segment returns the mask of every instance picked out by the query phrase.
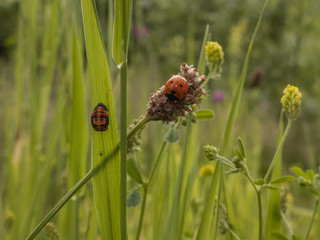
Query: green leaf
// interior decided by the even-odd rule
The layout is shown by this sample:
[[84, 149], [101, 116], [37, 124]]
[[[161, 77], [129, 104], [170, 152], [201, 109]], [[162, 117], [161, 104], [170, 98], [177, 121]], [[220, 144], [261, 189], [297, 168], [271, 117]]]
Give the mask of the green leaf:
[[291, 176], [284, 176], [279, 178], [278, 178], [272, 181], [271, 180], [271, 184], [278, 184], [286, 182], [294, 181], [295, 179], [295, 177]]
[[307, 170], [306, 173], [307, 179], [311, 180], [312, 183], [314, 180], [314, 171], [312, 170]]
[[288, 238], [283, 234], [279, 232], [273, 232], [272, 235], [272, 237], [278, 240], [288, 240]]
[[238, 147], [235, 147], [234, 149], [234, 153], [239, 159], [243, 159], [243, 156], [239, 150]]
[[178, 141], [179, 139], [179, 134], [176, 128], [175, 127], [171, 127], [173, 128], [170, 128], [168, 132], [167, 132], [165, 136], [165, 140], [170, 143], [173, 143]]
[[267, 182], [263, 179], [258, 179], [254, 181], [254, 184], [258, 185], [262, 185], [266, 183]]
[[[86, 48], [90, 81], [92, 111], [98, 103], [103, 103], [109, 110], [109, 127], [107, 131], [101, 132], [93, 131], [92, 152], [92, 167], [95, 167], [102, 163], [105, 158], [116, 150], [119, 144], [113, 99], [110, 74], [106, 55], [103, 42], [100, 33], [100, 28], [95, 11], [95, 7], [92, 0], [82, 0], [82, 8]], [[111, 159], [101, 167], [99, 172], [93, 178], [93, 188], [94, 198], [102, 239], [120, 239], [120, 158], [118, 150]]]
[[127, 59], [127, 53], [129, 41], [129, 36], [132, 18], [132, 0], [115, 0], [114, 3], [114, 15], [113, 40], [113, 58], [118, 67], [120, 65]]
[[298, 176], [300, 176], [304, 178], [308, 178], [307, 177], [306, 173], [300, 168], [298, 167], [292, 167], [291, 170]]
[[239, 136], [237, 139], [238, 144], [238, 148], [242, 156], [242, 159], [246, 158], [246, 152], [241, 138]]
[[135, 187], [127, 196], [127, 206], [130, 207], [134, 207], [136, 206], [141, 202], [142, 198], [140, 193]]
[[263, 185], [263, 187], [273, 190], [277, 190], [280, 188], [278, 187], [273, 185], [267, 184], [265, 185]]
[[133, 157], [129, 157], [127, 161], [127, 171], [130, 177], [136, 181], [137, 183], [142, 184], [143, 184], [143, 180], [139, 169], [135, 160]]
[[205, 120], [213, 118], [214, 114], [212, 110], [200, 110], [196, 112], [196, 118], [200, 120]]

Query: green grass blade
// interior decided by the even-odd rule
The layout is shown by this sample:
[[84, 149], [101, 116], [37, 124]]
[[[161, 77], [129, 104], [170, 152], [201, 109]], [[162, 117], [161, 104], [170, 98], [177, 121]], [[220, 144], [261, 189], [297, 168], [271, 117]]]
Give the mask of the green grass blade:
[[[266, 239], [270, 240], [275, 239], [277, 239], [270, 233], [275, 232], [281, 232], [281, 215], [280, 211], [281, 211], [280, 207], [281, 198], [279, 189], [269, 191], [269, 201], [267, 210], [266, 225], [266, 230], [265, 228], [266, 235]], [[273, 180], [280, 177], [281, 176], [282, 162], [282, 148], [281, 151], [276, 160], [276, 162], [272, 173], [272, 177], [271, 180]], [[283, 134], [284, 129], [283, 128], [283, 113], [281, 110], [281, 115], [279, 120], [278, 141], [278, 145], [280, 144]]]
[[129, 41], [129, 36], [131, 24], [132, 14], [132, 5], [133, 1], [131, 0], [115, 0], [114, 3], [114, 13], [115, 19], [114, 17], [113, 38], [113, 58], [117, 65], [118, 66], [119, 66], [125, 61], [126, 61], [127, 56], [127, 52]]
[[165, 229], [162, 235], [162, 239], [165, 240], [174, 240], [179, 239], [180, 231], [182, 228], [182, 221], [179, 221], [181, 218], [183, 207], [183, 202], [181, 206], [181, 198], [183, 198], [184, 197], [183, 192], [183, 186], [185, 175], [186, 162], [187, 158], [187, 154], [189, 143], [189, 137], [191, 129], [191, 117], [192, 116], [188, 115], [187, 119], [186, 140], [184, 146], [183, 152], [182, 153], [179, 171], [178, 177], [175, 189], [175, 192], [168, 219], [167, 218]]
[[214, 215], [213, 213], [217, 214], [217, 206], [216, 197], [219, 191], [220, 185], [219, 185], [221, 170], [221, 163], [217, 162], [215, 169], [216, 169], [212, 178], [212, 179], [209, 192], [206, 200], [205, 207], [196, 239], [199, 240], [208, 239], [212, 239], [213, 235], [212, 234], [216, 232], [216, 227], [213, 220]]
[[207, 25], [206, 28], [202, 44], [201, 48], [200, 55], [197, 67], [199, 73], [201, 74], [205, 74], [205, 69], [206, 65], [205, 58], [205, 47], [208, 40], [209, 29], [209, 25]]
[[231, 109], [227, 123], [226, 129], [224, 135], [222, 148], [221, 146], [221, 155], [223, 155], [228, 145], [230, 136], [237, 114], [238, 109], [239, 107], [242, 94], [248, 66], [249, 60], [250, 55], [252, 50], [256, 35], [261, 24], [262, 19], [264, 11], [268, 2], [268, 0], [266, 0], [264, 4], [260, 13], [259, 18], [257, 23], [248, 48], [243, 66], [239, 81], [236, 92], [236, 94], [234, 97], [232, 104]]
[[73, 76], [72, 95], [73, 97], [72, 102], [71, 125], [70, 150], [70, 157], [68, 169], [68, 180], [69, 188], [76, 184], [81, 177], [85, 174], [86, 158], [87, 154], [88, 132], [88, 115], [86, 111], [86, 93], [85, 88], [84, 81], [82, 77], [82, 60], [80, 52], [79, 45], [77, 38], [76, 33], [74, 33], [73, 38]]
[[[104, 47], [99, 30], [99, 24], [95, 12], [95, 7], [91, 0], [83, 0], [82, 5], [84, 26], [85, 38], [90, 78], [92, 109], [100, 102], [106, 105], [109, 110], [109, 129], [104, 132], [93, 132], [92, 153], [92, 167], [97, 166], [111, 151], [117, 147], [118, 143], [117, 127], [114, 112], [114, 107], [110, 76], [108, 64]], [[97, 175], [93, 177], [93, 186], [95, 202], [102, 239], [120, 239], [120, 161], [119, 154], [116, 154]]]

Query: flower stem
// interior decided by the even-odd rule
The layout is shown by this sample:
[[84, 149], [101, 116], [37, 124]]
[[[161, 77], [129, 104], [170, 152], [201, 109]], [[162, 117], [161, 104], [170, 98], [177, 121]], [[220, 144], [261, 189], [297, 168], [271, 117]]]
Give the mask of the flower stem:
[[261, 192], [262, 191], [258, 189], [254, 183], [254, 182], [251, 176], [247, 167], [248, 166], [245, 166], [246, 174], [245, 176], [248, 178], [256, 193], [258, 202], [258, 206], [259, 220], [259, 240], [263, 240], [263, 227], [262, 210]]
[[279, 155], [280, 154], [289, 131], [292, 125], [292, 121], [294, 120], [289, 120], [287, 126], [280, 142], [278, 146], [274, 156], [267, 172], [264, 178], [264, 179], [267, 183], [267, 180], [269, 177], [274, 167], [276, 161]]
[[315, 217], [318, 207], [319, 203], [319, 197], [316, 201], [313, 212], [312, 218], [307, 232], [305, 240], [308, 240], [310, 232], [311, 232], [311, 230]]

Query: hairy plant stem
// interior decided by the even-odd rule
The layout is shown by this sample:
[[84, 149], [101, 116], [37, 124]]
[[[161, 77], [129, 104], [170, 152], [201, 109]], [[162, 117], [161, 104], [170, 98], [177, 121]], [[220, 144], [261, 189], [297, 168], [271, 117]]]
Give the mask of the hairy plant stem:
[[237, 235], [228, 225], [227, 228], [228, 231], [235, 239], [240, 240], [239, 236], [237, 236]]
[[280, 211], [281, 216], [283, 221], [287, 227], [289, 232], [292, 237], [294, 234], [290, 225], [290, 224], [287, 219], [284, 212], [282, 211]]
[[145, 117], [139, 121], [135, 126], [135, 127], [128, 132], [127, 133], [127, 139], [131, 139], [129, 138], [131, 137], [141, 128], [147, 123], [152, 120], [151, 119], [151, 118], [146, 115], [147, 116], [143, 116]]
[[288, 122], [287, 126], [280, 142], [278, 146], [274, 156], [266, 174], [264, 178], [264, 179], [267, 183], [267, 181], [274, 167], [276, 161], [283, 147], [283, 145], [285, 141], [290, 129], [292, 125], [293, 120], [289, 119]]
[[262, 210], [261, 192], [261, 190], [256, 187], [247, 167], [248, 166], [245, 166], [245, 170], [246, 170], [245, 176], [247, 177], [254, 189], [256, 193], [258, 202], [258, 206], [259, 220], [259, 240], [263, 240], [263, 229]]
[[[100, 169], [104, 167], [108, 160], [110, 160], [119, 150], [119, 145], [117, 145], [113, 152], [108, 155], [98, 166], [92, 169], [67, 192], [61, 199], [50, 211], [41, 221], [25, 240], [31, 240], [35, 238], [46, 225], [59, 211], [68, 201], [71, 197], [75, 195], [78, 191], [80, 189], [96, 174], [100, 171]], [[133, 135], [135, 133], [151, 119], [145, 118], [140, 121], [127, 135], [127, 139]]]
[[306, 235], [305, 240], [308, 240], [309, 239], [309, 235], [311, 231], [312, 226], [315, 218], [315, 214], [316, 215], [319, 203], [319, 198], [318, 198], [315, 203], [315, 204], [312, 217], [308, 230]]

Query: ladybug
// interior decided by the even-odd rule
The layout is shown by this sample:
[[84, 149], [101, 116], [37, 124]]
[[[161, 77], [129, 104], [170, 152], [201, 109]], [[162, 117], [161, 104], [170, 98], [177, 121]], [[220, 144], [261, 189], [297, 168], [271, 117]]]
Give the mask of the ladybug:
[[164, 93], [168, 98], [170, 100], [181, 100], [186, 97], [188, 90], [189, 86], [185, 78], [180, 75], [175, 75], [170, 78], [165, 85], [164, 89]]
[[102, 103], [98, 103], [98, 104], [91, 115], [91, 124], [95, 131], [97, 131], [102, 132], [100, 131], [105, 131], [108, 129], [109, 121], [108, 111], [107, 107], [103, 104]]

